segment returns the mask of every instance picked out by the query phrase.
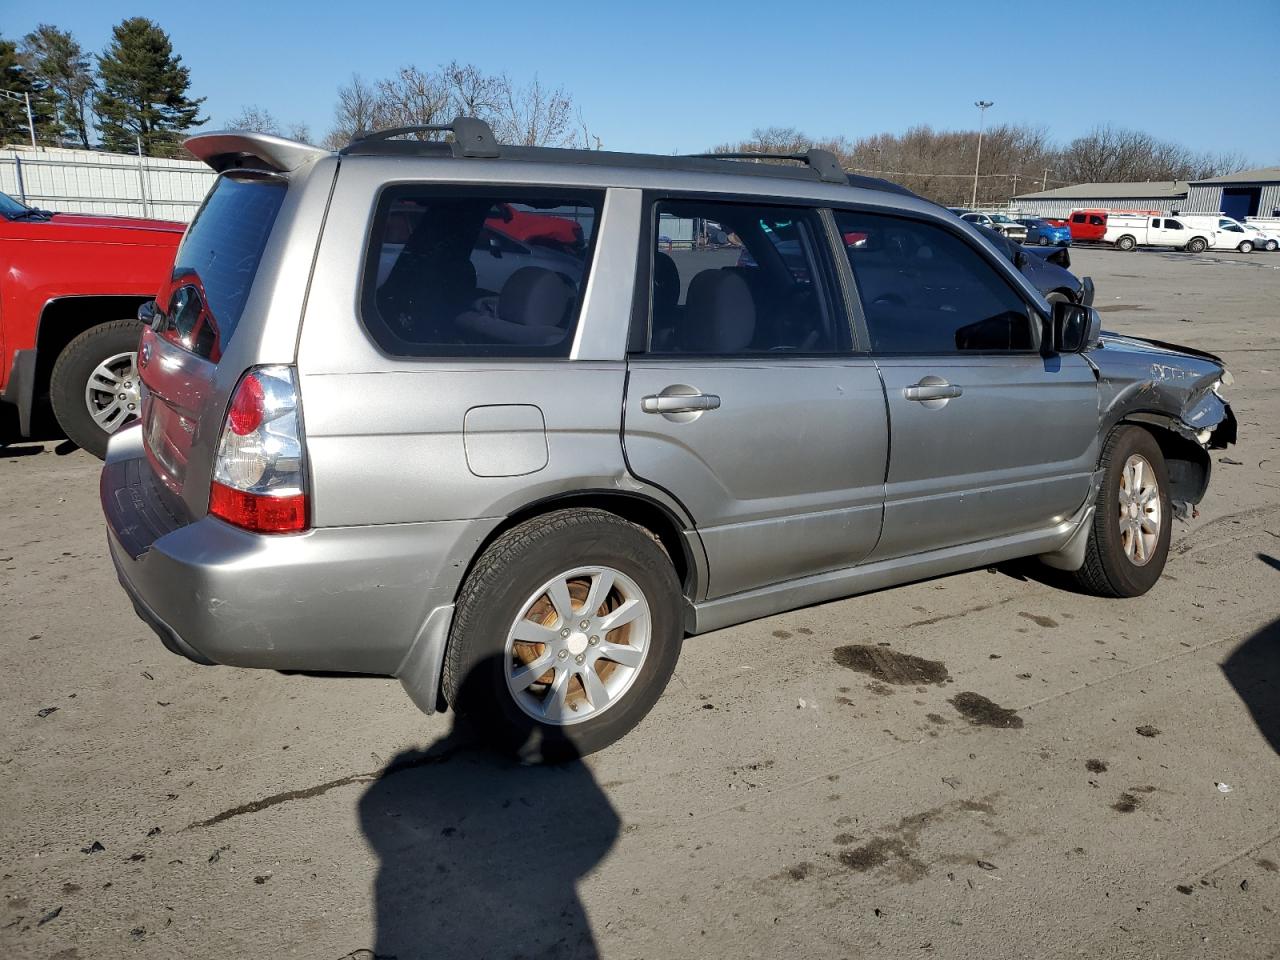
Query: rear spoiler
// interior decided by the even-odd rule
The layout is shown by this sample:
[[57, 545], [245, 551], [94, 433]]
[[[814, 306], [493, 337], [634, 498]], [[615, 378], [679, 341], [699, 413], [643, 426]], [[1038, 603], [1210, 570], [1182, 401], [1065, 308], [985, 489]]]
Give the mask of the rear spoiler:
[[306, 144], [267, 134], [242, 131], [215, 131], [194, 136], [185, 140], [184, 145], [189, 152], [219, 173], [233, 169], [258, 169], [281, 173], [289, 173], [314, 160], [327, 155], [329, 151]]

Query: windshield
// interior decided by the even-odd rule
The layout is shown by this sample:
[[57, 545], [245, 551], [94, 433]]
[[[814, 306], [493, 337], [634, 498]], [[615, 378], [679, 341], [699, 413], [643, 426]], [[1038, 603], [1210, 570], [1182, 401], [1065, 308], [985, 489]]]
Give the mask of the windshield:
[[30, 209], [18, 201], [6, 194], [0, 192], [0, 215], [7, 217], [12, 217], [29, 213]]
[[1011, 223], [1015, 222], [1006, 216], [1001, 214], [993, 214], [989, 216], [993, 222], [1002, 223]]

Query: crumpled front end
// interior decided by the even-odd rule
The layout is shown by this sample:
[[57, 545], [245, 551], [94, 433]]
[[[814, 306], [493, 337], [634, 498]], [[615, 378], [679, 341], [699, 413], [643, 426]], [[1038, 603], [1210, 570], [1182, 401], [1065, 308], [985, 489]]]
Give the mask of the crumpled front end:
[[1193, 515], [1208, 485], [1211, 466], [1208, 450], [1225, 448], [1237, 441], [1237, 421], [1222, 391], [1234, 382], [1220, 357], [1198, 350], [1158, 341], [1103, 333], [1098, 347], [1086, 353], [1099, 378], [1102, 434], [1121, 421], [1148, 424], [1175, 436], [1180, 442], [1168, 441], [1166, 452], [1174, 492], [1172, 499], [1175, 515], [1183, 519]]

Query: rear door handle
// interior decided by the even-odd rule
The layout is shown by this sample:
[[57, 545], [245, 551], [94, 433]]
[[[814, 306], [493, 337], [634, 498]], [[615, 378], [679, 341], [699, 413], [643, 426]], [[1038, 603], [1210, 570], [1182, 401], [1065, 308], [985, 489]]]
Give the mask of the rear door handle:
[[642, 412], [654, 414], [691, 413], [718, 409], [721, 404], [720, 396], [707, 394], [683, 395], [659, 395], [642, 396], [641, 406]]
[[905, 387], [903, 391], [905, 399], [915, 401], [947, 400], [956, 398], [962, 395], [963, 391], [961, 386], [948, 383], [940, 378], [934, 377], [926, 377], [917, 384]]

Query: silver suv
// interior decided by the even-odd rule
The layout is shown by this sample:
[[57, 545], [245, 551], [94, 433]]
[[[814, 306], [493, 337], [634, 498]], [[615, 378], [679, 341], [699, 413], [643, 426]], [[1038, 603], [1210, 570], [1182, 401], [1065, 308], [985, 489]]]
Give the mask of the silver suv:
[[885, 181], [846, 176], [831, 155], [814, 150], [788, 164], [501, 146], [479, 120], [459, 118], [449, 140], [404, 139], [408, 130], [367, 135], [336, 154], [269, 136], [219, 132], [186, 143], [221, 175], [183, 239], [169, 284], [145, 311], [139, 358], [146, 394], [141, 422], [112, 438], [100, 486], [112, 557], [138, 612], [171, 650], [203, 664], [393, 675], [427, 713], [447, 703], [535, 758], [587, 753], [621, 737], [650, 710], [671, 676], [684, 636], [873, 589], [1029, 555], [1072, 572], [1088, 591], [1123, 598], [1148, 591], [1164, 567], [1173, 519], [1202, 499], [1211, 471], [1207, 449], [1234, 441], [1236, 424], [1218, 389], [1230, 380], [1218, 358], [1158, 343], [1099, 334], [1097, 313], [1076, 303], [1050, 304], [974, 229], [943, 209]]

